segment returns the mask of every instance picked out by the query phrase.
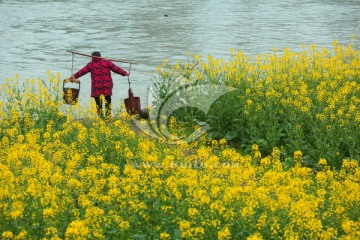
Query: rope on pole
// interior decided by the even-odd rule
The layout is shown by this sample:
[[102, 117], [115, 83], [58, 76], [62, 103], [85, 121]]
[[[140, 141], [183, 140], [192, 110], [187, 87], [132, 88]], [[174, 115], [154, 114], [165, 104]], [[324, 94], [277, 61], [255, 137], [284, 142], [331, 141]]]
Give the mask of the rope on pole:
[[71, 76], [73, 76], [74, 60], [74, 53], [72, 53], [72, 65], [71, 72]]
[[132, 63], [130, 63], [129, 70], [129, 75], [127, 76], [128, 78], [129, 90], [130, 88], [130, 78], [129, 77], [131, 69]]

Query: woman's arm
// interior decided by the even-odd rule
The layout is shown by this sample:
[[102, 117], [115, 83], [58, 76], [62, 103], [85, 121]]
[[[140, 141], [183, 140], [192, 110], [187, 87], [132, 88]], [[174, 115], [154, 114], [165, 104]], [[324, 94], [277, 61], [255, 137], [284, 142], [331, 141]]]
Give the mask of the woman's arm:
[[127, 72], [113, 63], [114, 62], [110, 62], [110, 67], [111, 71], [112, 71], [123, 76], [128, 76], [131, 74]]
[[90, 67], [88, 63], [86, 66], [81, 69], [76, 73], [72, 76], [73, 81], [75, 79], [77, 79], [86, 74], [90, 72]]

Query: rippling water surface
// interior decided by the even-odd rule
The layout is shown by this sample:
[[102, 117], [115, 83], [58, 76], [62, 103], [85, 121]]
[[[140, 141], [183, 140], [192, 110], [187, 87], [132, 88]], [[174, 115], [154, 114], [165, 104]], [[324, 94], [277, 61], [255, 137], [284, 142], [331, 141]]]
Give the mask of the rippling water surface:
[[[193, 1], [187, 0], [169, 1], [161, 0], [153, 1], [143, 0], [113, 1], [81, 0], [70, 1], [66, 0], [0, 0], [0, 44], [1, 48], [0, 75], [0, 84], [8, 77], [12, 78], [16, 74], [20, 74], [21, 79], [32, 78], [40, 78], [47, 79], [45, 71], [60, 72], [64, 78], [71, 74], [71, 54], [65, 51], [70, 49], [89, 54], [96, 50], [101, 51], [103, 56], [111, 58], [132, 60], [140, 63], [132, 66], [131, 82], [135, 95], [143, 97], [147, 95], [147, 89], [151, 82], [149, 72], [152, 71], [166, 59], [172, 62], [178, 59], [186, 59], [185, 52], [195, 53], [205, 57], [210, 54], [218, 58], [228, 58], [230, 47], [250, 55], [271, 52], [273, 48], [283, 49], [287, 47], [295, 51], [301, 50], [301, 45], [314, 43], [322, 47], [331, 48], [332, 41], [337, 40], [342, 44], [347, 44], [353, 40], [351, 36], [355, 37], [355, 44], [359, 49], [360, 29], [360, 0], [272, 0], [233, 0], [221, 1], [209, 0]], [[114, 74], [114, 101], [118, 101], [127, 96], [127, 78]], [[90, 74], [82, 77], [81, 99], [87, 100], [90, 94]], [[87, 64], [88, 58], [76, 55], [74, 59], [74, 72]], [[118, 64], [127, 71], [129, 64]]]

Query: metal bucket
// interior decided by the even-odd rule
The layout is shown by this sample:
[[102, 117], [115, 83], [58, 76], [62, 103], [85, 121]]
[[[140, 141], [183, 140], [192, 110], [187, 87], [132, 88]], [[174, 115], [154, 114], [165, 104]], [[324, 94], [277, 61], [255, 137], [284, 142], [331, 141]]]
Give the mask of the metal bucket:
[[78, 103], [78, 99], [80, 90], [80, 81], [79, 84], [78, 82], [79, 86], [78, 88], [67, 88], [65, 87], [65, 83], [66, 81], [64, 79], [63, 84], [63, 103], [67, 104], [74, 105]]

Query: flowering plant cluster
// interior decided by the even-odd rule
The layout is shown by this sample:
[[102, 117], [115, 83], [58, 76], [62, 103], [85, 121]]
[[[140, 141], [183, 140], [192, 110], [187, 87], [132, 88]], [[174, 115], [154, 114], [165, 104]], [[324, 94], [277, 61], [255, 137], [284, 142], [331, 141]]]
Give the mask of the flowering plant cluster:
[[[174, 113], [175, 117], [188, 125], [194, 122], [205, 122], [209, 126], [208, 135], [213, 138], [219, 139], [224, 138], [231, 143], [235, 143], [249, 153], [253, 144], [259, 145], [265, 154], [271, 154], [273, 147], [281, 148], [286, 158], [291, 157], [294, 151], [301, 149], [304, 154], [304, 163], [308, 166], [315, 167], [318, 159], [323, 157], [327, 159], [331, 167], [339, 169], [344, 158], [360, 159], [360, 153], [360, 81], [360, 59], [359, 52], [354, 49], [354, 44], [343, 46], [334, 41], [332, 50], [324, 48], [318, 49], [314, 43], [310, 48], [304, 45], [301, 52], [293, 52], [286, 48], [281, 51], [276, 49], [268, 54], [260, 54], [256, 56], [247, 56], [243, 52], [231, 50], [230, 60], [226, 61], [209, 56], [206, 62], [196, 55], [186, 63], [179, 62], [171, 66], [166, 60], [163, 66], [158, 68], [158, 73], [154, 79], [156, 94], [160, 101], [164, 101], [172, 90], [174, 85], [184, 84], [199, 85], [222, 84], [235, 90], [222, 96], [213, 103], [209, 111], [204, 113], [185, 106]], [[194, 93], [194, 101], [199, 102], [198, 95], [202, 96], [204, 107], [214, 93], [209, 87], [204, 91], [200, 90]]]
[[[299, 141], [290, 156], [281, 146], [272, 147], [270, 151], [264, 151], [266, 146], [254, 143], [250, 145], [248, 154], [241, 153], [224, 138], [216, 140], [205, 133], [195, 141], [170, 144], [163, 138], [154, 139], [145, 133], [133, 130], [133, 118], [125, 112], [116, 113], [111, 123], [98, 118], [93, 108], [79, 111], [78, 105], [63, 109], [60, 91], [61, 75], [49, 73], [49, 81], [27, 80], [20, 86], [18, 79], [7, 79], [5, 84], [1, 85], [0, 116], [0, 233], [1, 239], [360, 239], [360, 177], [359, 158], [342, 158], [339, 169], [333, 169], [327, 157], [311, 158], [317, 165], [311, 168], [306, 165], [306, 155]], [[306, 124], [305, 115], [310, 119], [312, 108], [323, 109], [323, 115], [313, 117], [314, 122], [325, 125], [334, 138], [338, 136], [331, 129], [343, 130], [344, 137], [348, 133], [358, 134], [358, 108], [359, 70], [345, 65], [343, 61], [359, 66], [359, 57], [351, 50], [344, 50], [345, 61], [338, 58], [323, 58], [322, 65], [319, 61], [307, 62], [301, 57], [314, 79], [316, 87], [312, 89], [310, 80], [293, 82], [306, 68], [299, 65], [298, 72], [288, 72], [288, 77], [279, 79], [273, 78], [253, 79], [258, 69], [266, 68], [271, 77], [270, 66], [277, 74], [285, 70], [280, 65], [251, 65], [241, 60], [246, 58], [240, 54], [236, 55], [231, 63], [222, 66], [225, 82], [230, 82], [230, 76], [242, 76], [244, 67], [252, 68], [247, 73], [244, 101], [256, 107], [244, 108], [249, 117], [261, 112], [269, 101], [280, 94], [282, 84], [288, 84], [288, 90], [283, 90], [282, 104], [293, 107], [281, 109], [294, 112], [300, 126]], [[209, 78], [219, 70], [212, 70], [220, 65], [214, 60], [210, 65], [201, 63]], [[175, 118], [171, 118], [169, 129], [175, 133], [180, 132]], [[200, 80], [205, 73], [194, 71]], [[349, 141], [352, 145], [358, 152], [358, 143]], [[331, 76], [328, 85], [324, 86], [324, 79]], [[265, 88], [269, 90], [263, 96], [260, 90]], [[310, 96], [319, 99], [315, 102], [309, 100]], [[316, 60], [322, 56], [314, 52]], [[323, 72], [313, 70], [312, 65]], [[323, 89], [333, 89], [329, 93]], [[330, 70], [324, 70], [330, 64]]]

